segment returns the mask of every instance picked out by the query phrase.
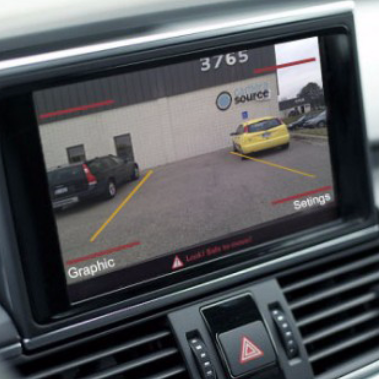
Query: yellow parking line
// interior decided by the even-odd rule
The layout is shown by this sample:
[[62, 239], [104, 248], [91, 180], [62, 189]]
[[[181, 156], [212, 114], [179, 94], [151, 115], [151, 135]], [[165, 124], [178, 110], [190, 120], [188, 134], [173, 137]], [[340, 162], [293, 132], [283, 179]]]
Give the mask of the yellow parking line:
[[255, 158], [242, 154], [234, 152], [230, 152], [230, 154], [231, 154], [248, 159], [261, 163], [274, 167], [291, 172], [308, 177], [312, 178], [316, 178], [316, 175], [309, 174], [295, 169], [293, 169], [283, 166], [267, 161]]
[[153, 173], [153, 170], [150, 170], [138, 184], [123, 201], [112, 214], [96, 232], [92, 237], [91, 236], [90, 242], [94, 242], [96, 239], [107, 226], [115, 217], [121, 210], [131, 199], [147, 180]]

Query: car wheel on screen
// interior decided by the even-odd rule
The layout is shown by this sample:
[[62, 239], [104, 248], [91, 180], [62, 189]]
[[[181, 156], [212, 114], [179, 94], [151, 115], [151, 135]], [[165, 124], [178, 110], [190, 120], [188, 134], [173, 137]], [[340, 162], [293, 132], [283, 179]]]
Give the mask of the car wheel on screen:
[[286, 143], [288, 144], [282, 145], [282, 149], [285, 150], [287, 150], [289, 148], [290, 144], [291, 143]]
[[317, 126], [318, 128], [322, 128], [326, 127], [326, 125], [325, 121], [322, 121], [318, 122]]
[[132, 176], [132, 180], [136, 180], [140, 177], [140, 173], [139, 166], [136, 164], [135, 163], [134, 170]]
[[233, 152], [238, 152], [238, 150], [235, 144], [233, 142]]
[[106, 198], [109, 199], [114, 198], [116, 196], [117, 192], [117, 188], [115, 182], [112, 180], [110, 180], [107, 185], [106, 194]]

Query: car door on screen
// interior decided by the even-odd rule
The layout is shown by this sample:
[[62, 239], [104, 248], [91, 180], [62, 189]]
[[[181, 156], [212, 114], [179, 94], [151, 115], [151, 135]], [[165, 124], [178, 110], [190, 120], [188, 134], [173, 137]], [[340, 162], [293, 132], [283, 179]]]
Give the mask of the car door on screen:
[[111, 158], [116, 164], [120, 173], [121, 181], [125, 182], [126, 181], [131, 180], [134, 172], [134, 162], [127, 158], [123, 159], [119, 157], [111, 157]]

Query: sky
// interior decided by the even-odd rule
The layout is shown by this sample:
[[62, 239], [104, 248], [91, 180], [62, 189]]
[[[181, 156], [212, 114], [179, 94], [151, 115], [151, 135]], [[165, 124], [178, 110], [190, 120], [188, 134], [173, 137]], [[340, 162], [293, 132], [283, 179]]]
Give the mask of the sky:
[[298, 41], [294, 41], [275, 45], [277, 64], [278, 65], [309, 58], [316, 58], [316, 62], [313, 62], [277, 70], [280, 95], [279, 96], [279, 100], [294, 98], [307, 83], [312, 82], [316, 82], [322, 87], [322, 82], [318, 37], [303, 39]]

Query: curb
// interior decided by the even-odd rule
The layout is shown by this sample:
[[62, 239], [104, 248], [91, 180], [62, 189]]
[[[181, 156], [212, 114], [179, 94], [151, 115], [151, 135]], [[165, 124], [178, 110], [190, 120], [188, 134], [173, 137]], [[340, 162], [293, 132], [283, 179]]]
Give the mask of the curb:
[[305, 134], [293, 132], [291, 135], [292, 138], [303, 139], [317, 140], [322, 141], [327, 141], [328, 139], [328, 137], [324, 136], [318, 136]]

